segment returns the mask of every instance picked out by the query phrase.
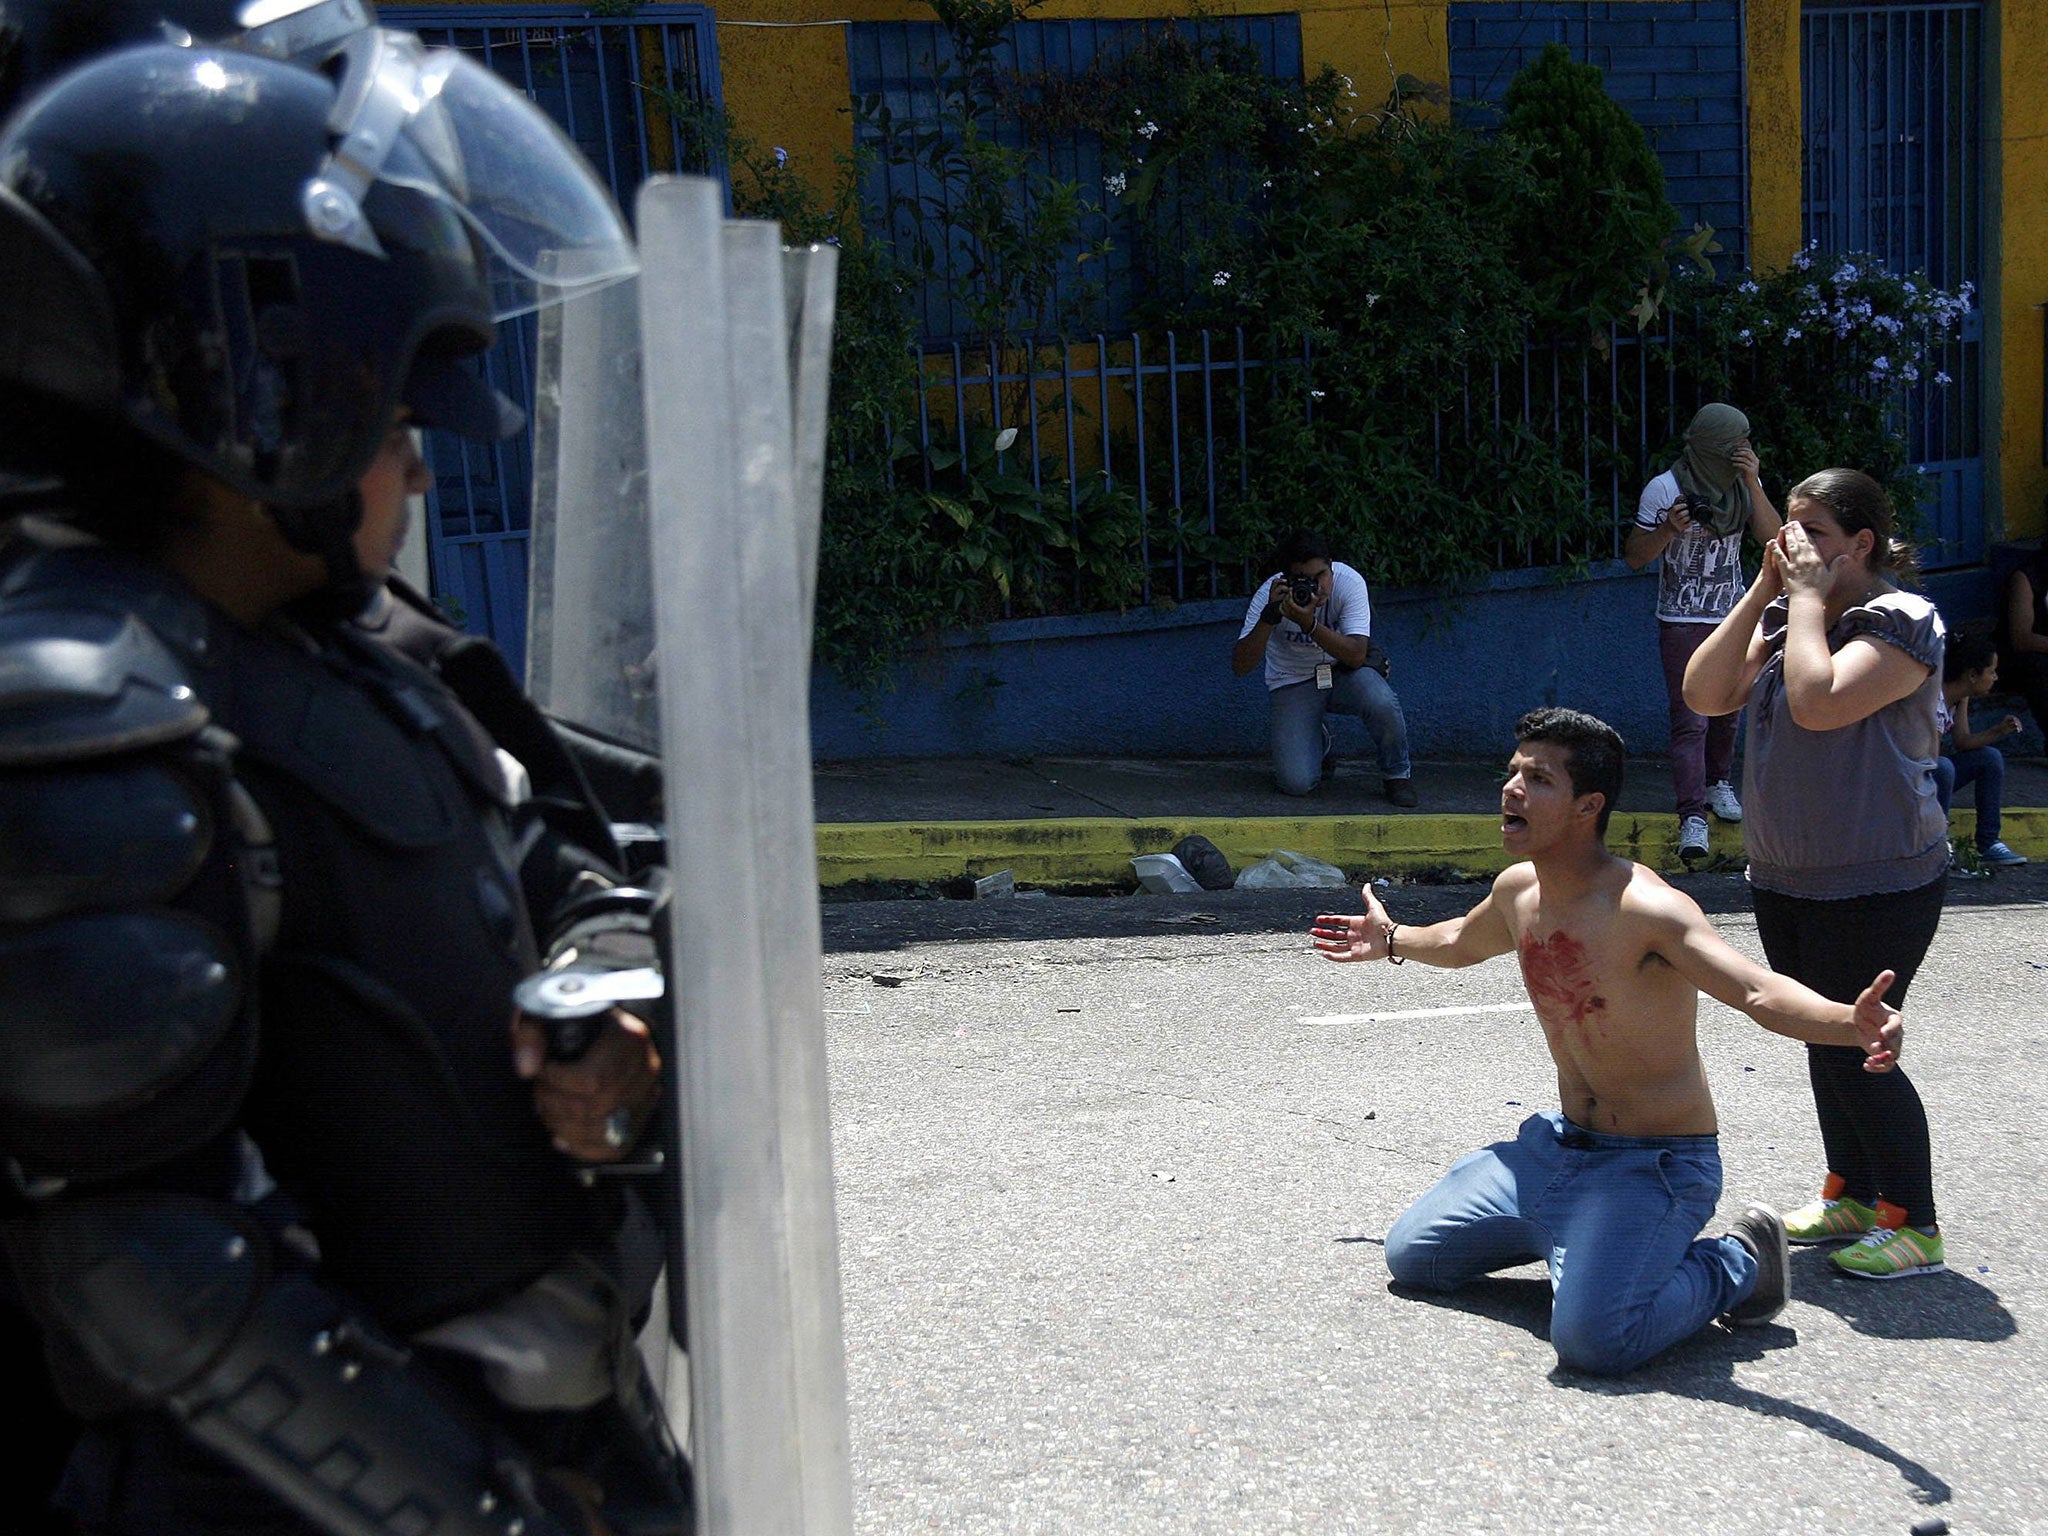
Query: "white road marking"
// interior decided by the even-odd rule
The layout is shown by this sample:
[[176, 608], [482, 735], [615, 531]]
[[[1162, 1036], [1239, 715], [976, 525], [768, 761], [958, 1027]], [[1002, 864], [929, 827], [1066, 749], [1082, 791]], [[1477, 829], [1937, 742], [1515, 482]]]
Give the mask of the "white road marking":
[[1358, 1024], [1391, 1022], [1420, 1019], [1452, 1017], [1465, 1015], [1521, 1012], [1532, 1011], [1533, 1005], [1525, 1000], [1510, 1003], [1381, 1012], [1352, 1013], [1302, 1017], [1298, 1022], [1309, 1027], [1335, 1027]]

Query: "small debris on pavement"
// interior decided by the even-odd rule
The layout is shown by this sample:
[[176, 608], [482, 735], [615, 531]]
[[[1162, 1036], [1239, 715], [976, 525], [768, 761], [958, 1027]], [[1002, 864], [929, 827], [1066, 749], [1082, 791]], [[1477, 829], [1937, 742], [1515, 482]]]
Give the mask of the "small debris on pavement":
[[1914, 1521], [1910, 1528], [1913, 1536], [1946, 1536], [1950, 1529], [1949, 1521], [1944, 1517], [1937, 1515], [1928, 1515]]
[[973, 883], [973, 899], [991, 899], [1009, 897], [1016, 895], [1016, 885], [1013, 870], [1005, 869], [993, 874], [975, 879]]
[[1179, 924], [1214, 924], [1221, 920], [1216, 914], [1198, 911], [1184, 914], [1172, 914], [1157, 916], [1154, 921]]
[[1077, 1014], [1083, 1010], [1078, 1006], [1063, 1006], [1056, 1008], [1056, 1012], [1064, 1014], [1072, 1013]]
[[922, 968], [901, 972], [879, 972], [871, 973], [871, 980], [875, 985], [887, 987], [899, 987], [907, 981], [916, 979], [922, 975]]

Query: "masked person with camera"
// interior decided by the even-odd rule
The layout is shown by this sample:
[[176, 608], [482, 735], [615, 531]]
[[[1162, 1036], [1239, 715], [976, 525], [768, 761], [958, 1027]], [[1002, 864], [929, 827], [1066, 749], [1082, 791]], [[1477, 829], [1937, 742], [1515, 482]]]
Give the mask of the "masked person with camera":
[[320, 73], [254, 54], [161, 44], [124, 50], [67, 75], [21, 108], [0, 141], [0, 434], [9, 468], [50, 476], [59, 492], [0, 546], [0, 1114], [0, 1239], [65, 1401], [89, 1422], [58, 1495], [67, 1513], [105, 1536], [218, 1532], [582, 1533], [600, 1508], [639, 1531], [687, 1529], [685, 1479], [632, 1349], [661, 1246], [631, 1197], [587, 1169], [619, 1159], [648, 1128], [660, 1064], [643, 1029], [613, 1015], [577, 1062], [551, 1062], [530, 1023], [512, 1033], [512, 988], [539, 960], [510, 830], [512, 786], [492, 743], [434, 677], [355, 628], [424, 478], [409, 423], [494, 438], [508, 413], [464, 361], [491, 344], [495, 319], [633, 270], [632, 248], [604, 191], [545, 118], [481, 68], [400, 35], [363, 30]]
[[1349, 565], [1331, 561], [1324, 539], [1309, 529], [1294, 529], [1283, 536], [1275, 552], [1280, 571], [1254, 593], [1231, 658], [1235, 675], [1246, 676], [1262, 663], [1269, 697], [1272, 760], [1277, 785], [1284, 794], [1304, 796], [1330, 775], [1335, 763], [1327, 715], [1331, 710], [1359, 717], [1376, 745], [1388, 802], [1406, 809], [1417, 805], [1403, 712], [1389, 680], [1390, 664], [1385, 651], [1371, 640], [1371, 605], [1364, 577]]
[[1672, 467], [1646, 484], [1622, 553], [1632, 570], [1661, 559], [1657, 609], [1660, 655], [1666, 684], [1670, 725], [1669, 748], [1680, 828], [1679, 854], [1689, 869], [1710, 854], [1708, 814], [1731, 824], [1742, 821], [1742, 808], [1731, 781], [1739, 716], [1704, 717], [1686, 705], [1683, 686], [1688, 660], [1738, 602], [1745, 588], [1740, 549], [1745, 531], [1763, 544], [1775, 537], [1783, 521], [1761, 484], [1747, 416], [1731, 405], [1711, 402], [1698, 411], [1685, 432], [1683, 450]]

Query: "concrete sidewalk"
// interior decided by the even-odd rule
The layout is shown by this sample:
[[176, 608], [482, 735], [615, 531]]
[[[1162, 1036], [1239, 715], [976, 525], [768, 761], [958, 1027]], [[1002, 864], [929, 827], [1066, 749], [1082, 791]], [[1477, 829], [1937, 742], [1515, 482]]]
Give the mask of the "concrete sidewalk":
[[[1504, 866], [1497, 819], [1501, 762], [1463, 760], [1416, 763], [1417, 808], [1399, 811], [1385, 801], [1375, 765], [1351, 759], [1309, 797], [1280, 795], [1264, 758], [1147, 760], [1045, 757], [1025, 759], [927, 759], [819, 763], [814, 776], [820, 879], [828, 888], [866, 881], [938, 882], [1011, 869], [1019, 882], [1052, 886], [1130, 884], [1133, 855], [1166, 851], [1189, 832], [1209, 836], [1238, 869], [1282, 848], [1324, 859], [1354, 874], [1433, 872], [1492, 873]], [[1610, 846], [1657, 868], [1680, 869], [1669, 762], [1634, 758], [1608, 833]], [[2032, 860], [2048, 860], [2048, 760], [2030, 756], [2006, 760], [2004, 839]], [[1713, 854], [1737, 868], [1743, 857], [1741, 828], [1713, 822]], [[1967, 787], [1951, 820], [1951, 834], [1964, 838], [1975, 826]]]

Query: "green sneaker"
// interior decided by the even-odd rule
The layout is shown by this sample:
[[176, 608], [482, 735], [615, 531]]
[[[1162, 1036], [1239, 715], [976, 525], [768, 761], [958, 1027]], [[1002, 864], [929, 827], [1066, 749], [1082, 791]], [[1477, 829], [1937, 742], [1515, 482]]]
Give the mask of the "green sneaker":
[[1911, 1227], [1874, 1231], [1833, 1255], [1835, 1265], [1856, 1277], [1874, 1280], [1889, 1280], [1942, 1271], [1945, 1267], [1944, 1241], [1939, 1233], [1928, 1234]]
[[1818, 1244], [1851, 1241], [1873, 1231], [1878, 1223], [1876, 1209], [1853, 1199], [1843, 1198], [1829, 1199], [1825, 1198], [1787, 1213], [1784, 1218], [1788, 1241], [1794, 1244]]

